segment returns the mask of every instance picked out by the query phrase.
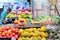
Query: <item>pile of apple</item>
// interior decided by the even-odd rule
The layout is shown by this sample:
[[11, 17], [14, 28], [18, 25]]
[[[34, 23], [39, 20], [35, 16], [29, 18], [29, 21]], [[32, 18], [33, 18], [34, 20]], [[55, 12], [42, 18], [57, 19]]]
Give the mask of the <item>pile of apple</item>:
[[47, 34], [45, 26], [41, 26], [41, 28], [29, 28], [23, 29], [19, 29], [19, 36], [18, 40], [25, 40], [23, 39], [28, 40], [36, 40], [34, 39], [40, 40], [44, 40], [42, 39], [46, 40], [46, 39], [48, 36], [48, 34]]
[[5, 26], [7, 27], [0, 28], [0, 38], [18, 38], [18, 28], [13, 28], [10, 26]]
[[26, 10], [18, 10], [17, 13], [18, 18], [25, 18], [32, 19], [32, 15], [30, 10], [29, 12], [29, 9], [24, 9]]
[[30, 9], [26, 9], [24, 10], [20, 10], [12, 11], [9, 13], [8, 14], [6, 17], [7, 18], [16, 18], [14, 17], [23, 18], [27, 18], [32, 19], [32, 15], [30, 11], [28, 10]]
[[5, 17], [8, 18], [15, 18], [17, 15], [16, 14], [8, 13], [9, 14]]

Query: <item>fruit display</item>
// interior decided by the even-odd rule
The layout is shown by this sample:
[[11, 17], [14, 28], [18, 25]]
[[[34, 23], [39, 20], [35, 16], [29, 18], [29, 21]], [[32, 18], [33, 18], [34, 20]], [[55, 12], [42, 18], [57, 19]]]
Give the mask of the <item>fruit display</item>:
[[27, 23], [26, 19], [22, 18], [18, 18], [20, 19], [14, 21], [14, 24], [19, 24], [17, 25], [23, 26], [27, 24]]
[[0, 29], [0, 38], [18, 38], [18, 28], [14, 28], [10, 26], [6, 26], [1, 28]]
[[48, 34], [48, 38], [50, 39], [54, 39], [52, 40], [56, 39], [60, 39], [60, 27], [59, 27], [55, 29], [47, 29], [46, 31]]
[[38, 18], [35, 19], [37, 20], [31, 20], [32, 25], [33, 24], [37, 24], [35, 23], [45, 25], [50, 24], [54, 24], [55, 23], [55, 19], [50, 17], [51, 16], [45, 15], [43, 15]]
[[45, 26], [41, 26], [41, 28], [29, 28], [23, 29], [19, 29], [19, 36], [18, 40], [46, 40], [46, 39], [48, 36], [47, 32], [44, 30], [46, 30]]
[[12, 15], [14, 14], [10, 13], [5, 17], [8, 18], [12, 18], [16, 16], [17, 15]]
[[[32, 14], [29, 14], [29, 9], [27, 14], [26, 12], [21, 10], [21, 13], [17, 13], [16, 11], [8, 13], [9, 14], [5, 17], [8, 18], [16, 18], [14, 17], [23, 18], [32, 18]], [[15, 12], [16, 12], [16, 13], [15, 14]]]

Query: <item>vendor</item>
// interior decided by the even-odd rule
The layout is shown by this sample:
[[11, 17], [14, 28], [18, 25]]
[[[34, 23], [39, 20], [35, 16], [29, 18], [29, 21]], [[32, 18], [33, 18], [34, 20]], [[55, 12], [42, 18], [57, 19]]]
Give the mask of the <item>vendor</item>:
[[1, 14], [1, 19], [0, 17], [1, 21], [0, 19], [0, 24], [2, 24], [2, 21], [6, 21], [4, 20], [7, 14], [11, 12], [11, 9], [9, 8], [8, 7], [7, 11], [3, 11]]

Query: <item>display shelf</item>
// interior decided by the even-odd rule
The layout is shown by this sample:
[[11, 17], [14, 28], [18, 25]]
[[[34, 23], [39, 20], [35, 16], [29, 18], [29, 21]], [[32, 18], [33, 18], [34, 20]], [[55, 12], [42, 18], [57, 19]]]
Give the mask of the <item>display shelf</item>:
[[[18, 24], [18, 28], [34, 28], [34, 27], [38, 28], [42, 25], [40, 24], [28, 24], [24, 26], [19, 26]], [[13, 27], [12, 26], [14, 27], [16, 25], [12, 24], [7, 24], [5, 25], [0, 25], [2, 27], [9, 26]]]
[[0, 38], [0, 40], [16, 40], [16, 38]]
[[24, 26], [19, 26], [19, 30], [21, 28], [36, 28], [34, 27], [39, 28], [40, 28], [41, 25], [39, 24], [35, 25], [37, 24], [29, 24], [28, 26], [28, 24]]

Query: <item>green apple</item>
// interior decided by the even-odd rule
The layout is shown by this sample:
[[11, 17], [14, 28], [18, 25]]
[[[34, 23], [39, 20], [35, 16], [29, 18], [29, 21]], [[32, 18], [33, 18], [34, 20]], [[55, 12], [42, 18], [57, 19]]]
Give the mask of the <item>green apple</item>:
[[22, 15], [22, 18], [26, 18], [26, 15]]
[[35, 19], [38, 21], [40, 21], [40, 18]]
[[30, 14], [26, 15], [30, 18], [32, 18], [32, 15]]

